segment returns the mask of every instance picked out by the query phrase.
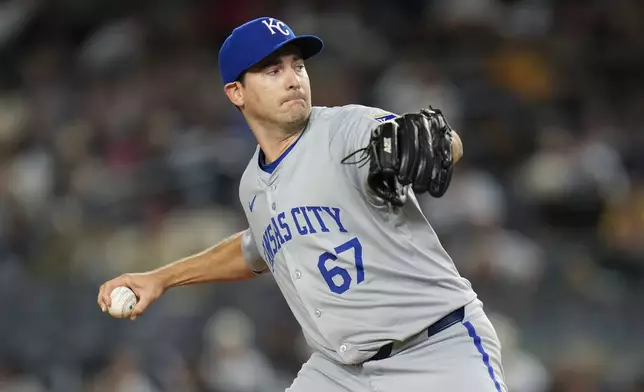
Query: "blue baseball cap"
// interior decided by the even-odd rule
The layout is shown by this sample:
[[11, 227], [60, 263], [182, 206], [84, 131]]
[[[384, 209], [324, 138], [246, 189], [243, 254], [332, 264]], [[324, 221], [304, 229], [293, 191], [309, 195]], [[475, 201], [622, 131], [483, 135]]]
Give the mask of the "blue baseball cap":
[[282, 47], [288, 44], [293, 44], [299, 48], [303, 59], [311, 58], [322, 50], [324, 45], [321, 39], [313, 35], [302, 35], [296, 36], [291, 28], [278, 19], [267, 17], [261, 17], [248, 22], [234, 29], [224, 42], [219, 52], [219, 67], [223, 83], [227, 84], [236, 80], [246, 71]]

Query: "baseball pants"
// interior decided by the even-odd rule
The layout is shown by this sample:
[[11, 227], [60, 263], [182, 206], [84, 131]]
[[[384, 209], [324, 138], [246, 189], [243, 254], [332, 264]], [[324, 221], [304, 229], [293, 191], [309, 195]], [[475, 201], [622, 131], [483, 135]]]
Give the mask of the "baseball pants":
[[465, 306], [464, 320], [445, 329], [419, 343], [406, 348], [388, 358], [356, 365], [348, 365], [340, 364], [317, 352], [305, 363], [287, 392], [425, 392], [429, 391], [472, 392], [507, 392], [503, 377], [500, 342], [492, 325], [483, 310], [482, 304], [478, 299]]

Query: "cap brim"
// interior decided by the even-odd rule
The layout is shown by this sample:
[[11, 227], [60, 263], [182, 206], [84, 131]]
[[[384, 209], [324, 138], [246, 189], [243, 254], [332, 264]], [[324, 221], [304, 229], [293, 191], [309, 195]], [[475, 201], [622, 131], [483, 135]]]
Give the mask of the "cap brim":
[[288, 45], [293, 45], [299, 49], [302, 59], [306, 60], [321, 52], [324, 47], [323, 41], [315, 35], [301, 35], [286, 41], [282, 42], [274, 47], [269, 54], [256, 63], [252, 65], [249, 69], [258, 64], [263, 60], [269, 57], [282, 48]]
[[322, 51], [324, 47], [323, 41], [316, 36], [312, 35], [302, 35], [282, 43], [274, 50], [278, 50], [282, 47], [291, 44], [295, 45], [299, 49], [304, 60], [308, 59], [314, 56]]

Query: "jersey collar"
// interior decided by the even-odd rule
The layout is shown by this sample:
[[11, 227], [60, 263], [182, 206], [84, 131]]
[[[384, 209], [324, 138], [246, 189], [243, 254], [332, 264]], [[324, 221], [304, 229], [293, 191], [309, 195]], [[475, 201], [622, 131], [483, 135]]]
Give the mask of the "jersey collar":
[[278, 166], [282, 160], [286, 157], [299, 141], [302, 137], [306, 131], [308, 127], [308, 123], [310, 123], [310, 117], [304, 129], [295, 141], [274, 161], [266, 165], [265, 159], [265, 155], [263, 151], [262, 151], [260, 146], [258, 157], [258, 164], [261, 170], [271, 175]]

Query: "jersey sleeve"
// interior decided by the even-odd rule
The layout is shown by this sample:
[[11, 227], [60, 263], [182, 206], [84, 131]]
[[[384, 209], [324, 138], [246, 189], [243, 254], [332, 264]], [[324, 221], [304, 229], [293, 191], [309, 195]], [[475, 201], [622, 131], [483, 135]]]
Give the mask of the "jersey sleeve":
[[268, 271], [268, 267], [261, 256], [257, 248], [254, 237], [249, 227], [242, 234], [241, 242], [242, 246], [242, 252], [244, 260], [251, 270], [257, 274], [262, 274]]
[[367, 179], [369, 164], [356, 163], [362, 162], [363, 154], [357, 153], [346, 160], [342, 164], [342, 160], [357, 151], [364, 148], [368, 145], [372, 130], [381, 123], [395, 119], [398, 115], [381, 109], [358, 105], [350, 105], [342, 108], [335, 116], [332, 122], [329, 146], [331, 155], [334, 161], [338, 162], [350, 182], [357, 188], [363, 192], [368, 193]]

